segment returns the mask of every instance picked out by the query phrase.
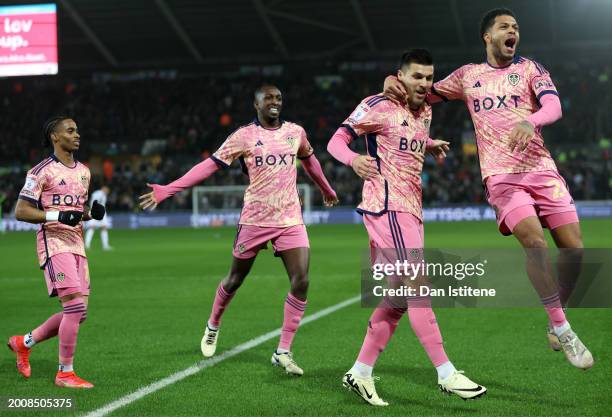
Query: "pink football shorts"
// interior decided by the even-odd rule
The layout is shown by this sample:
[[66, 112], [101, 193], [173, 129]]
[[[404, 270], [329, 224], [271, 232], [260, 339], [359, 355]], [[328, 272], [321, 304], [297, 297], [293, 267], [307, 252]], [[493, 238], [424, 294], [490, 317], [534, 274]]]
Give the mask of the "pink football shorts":
[[517, 224], [527, 217], [535, 216], [539, 218], [542, 225], [552, 230], [561, 226], [579, 221], [575, 206], [565, 181], [556, 170], [524, 173], [494, 175], [486, 178], [485, 185], [488, 203], [495, 209], [498, 227], [501, 233], [505, 235], [510, 235]]
[[44, 274], [48, 290], [49, 296], [53, 297], [57, 296], [62, 297], [79, 292], [83, 295], [88, 296], [90, 292], [90, 279], [87, 258], [82, 256], [71, 253], [60, 253], [50, 257], [44, 267]]
[[233, 256], [240, 259], [247, 259], [255, 257], [260, 249], [267, 249], [267, 243], [271, 241], [276, 257], [281, 252], [290, 249], [304, 247], [309, 249], [309, 241], [305, 226], [303, 224], [286, 227], [263, 227], [252, 225], [245, 225], [239, 224], [237, 234], [234, 243]]
[[424, 238], [423, 222], [411, 213], [403, 212], [388, 211], [380, 216], [363, 214], [363, 221], [369, 235], [371, 258], [371, 263], [392, 263], [398, 260], [407, 260], [413, 262], [418, 262], [423, 258]]

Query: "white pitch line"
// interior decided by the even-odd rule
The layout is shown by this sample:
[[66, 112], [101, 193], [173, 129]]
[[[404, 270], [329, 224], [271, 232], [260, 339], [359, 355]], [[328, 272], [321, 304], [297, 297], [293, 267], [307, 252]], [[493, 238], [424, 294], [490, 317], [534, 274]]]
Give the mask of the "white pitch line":
[[[277, 329], [261, 335], [209, 359], [203, 360], [194, 365], [151, 384], [141, 388], [134, 392], [118, 399], [100, 408], [85, 414], [84, 417], [100, 417], [105, 416], [120, 408], [128, 405], [146, 396], [184, 379], [216, 364], [257, 346], [281, 334], [281, 328]], [[300, 325], [304, 325], [319, 319], [335, 312], [360, 300], [360, 296], [356, 296], [326, 308], [303, 318]]]

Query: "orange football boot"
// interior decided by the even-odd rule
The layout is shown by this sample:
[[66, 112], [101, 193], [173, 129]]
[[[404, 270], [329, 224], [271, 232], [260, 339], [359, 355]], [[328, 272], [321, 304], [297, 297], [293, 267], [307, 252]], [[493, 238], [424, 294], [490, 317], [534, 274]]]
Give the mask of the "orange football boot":
[[7, 345], [16, 355], [16, 364], [18, 372], [24, 376], [25, 378], [29, 378], [31, 375], [31, 369], [29, 361], [29, 357], [31, 350], [24, 345], [24, 336], [12, 336], [8, 341]]
[[58, 371], [56, 375], [55, 382], [56, 386], [71, 388], [84, 389], [89, 389], [95, 386], [89, 382], [84, 380], [76, 375], [73, 371], [69, 372], [64, 372]]

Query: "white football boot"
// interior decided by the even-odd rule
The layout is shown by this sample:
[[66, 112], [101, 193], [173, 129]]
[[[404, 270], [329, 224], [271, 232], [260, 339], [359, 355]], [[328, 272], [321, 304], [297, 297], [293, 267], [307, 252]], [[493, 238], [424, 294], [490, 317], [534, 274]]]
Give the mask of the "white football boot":
[[271, 361], [272, 365], [283, 368], [287, 374], [301, 376], [304, 374], [303, 370], [295, 363], [292, 352], [277, 353], [276, 350], [271, 357]]
[[353, 373], [350, 369], [342, 378], [342, 383], [344, 387], [355, 393], [368, 403], [375, 406], [388, 406], [388, 403], [381, 399], [378, 395], [375, 388], [375, 382], [373, 381], [380, 379], [377, 377], [361, 377]]
[[581, 341], [571, 328], [563, 333], [558, 339], [568, 361], [575, 367], [586, 370], [592, 367], [594, 363], [594, 361], [591, 353]]
[[444, 379], [438, 379], [439, 388], [443, 392], [450, 394], [455, 394], [465, 400], [470, 399], [475, 399], [485, 394], [487, 391], [486, 387], [479, 385], [472, 381], [463, 374], [463, 371], [454, 371], [451, 375]]
[[553, 351], [561, 351], [562, 347], [559, 341], [558, 337], [555, 333], [552, 327], [549, 326], [547, 329], [547, 338], [549, 346]]
[[201, 351], [205, 357], [212, 357], [216, 350], [217, 341], [218, 337], [219, 329], [214, 330], [210, 328], [207, 323], [204, 335], [201, 341]]

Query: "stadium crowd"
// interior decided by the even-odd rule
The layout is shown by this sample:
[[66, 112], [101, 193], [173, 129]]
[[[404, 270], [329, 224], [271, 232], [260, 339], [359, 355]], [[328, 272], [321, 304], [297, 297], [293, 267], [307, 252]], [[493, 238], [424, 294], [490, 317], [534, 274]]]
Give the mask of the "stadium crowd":
[[[166, 183], [178, 177], [201, 159], [210, 155], [234, 129], [251, 121], [254, 115], [252, 92], [264, 80], [277, 84], [284, 94], [283, 117], [304, 126], [323, 166], [344, 205], [355, 205], [360, 199], [361, 182], [351, 169], [335, 163], [325, 150], [328, 139], [363, 97], [380, 92], [385, 74], [392, 71], [387, 71], [343, 71], [284, 73], [280, 71], [273, 75], [191, 76], [159, 72], [143, 73], [128, 80], [114, 77], [97, 77], [85, 79], [45, 78], [10, 79], [0, 81], [2, 116], [0, 120], [0, 203], [5, 212], [12, 209], [28, 168], [46, 156], [50, 151], [41, 147], [41, 125], [52, 114], [68, 114], [76, 120], [83, 138], [78, 158], [90, 164], [96, 186], [104, 182], [110, 186], [109, 209], [116, 211], [137, 211], [137, 196], [145, 190], [147, 182]], [[567, 62], [549, 69], [560, 93], [564, 112], [564, 119], [544, 129], [545, 139], [575, 199], [612, 199], [610, 147], [612, 95], [610, 67], [592, 65], [587, 75], [577, 63]], [[423, 175], [423, 201], [426, 206], [466, 203], [484, 203], [485, 199], [475, 150], [473, 129], [467, 112], [461, 102], [434, 106], [431, 136], [451, 141], [451, 151], [443, 162], [426, 159]], [[207, 181], [206, 185], [246, 184], [247, 180], [236, 163], [231, 169], [219, 172]], [[192, 200], [187, 192], [162, 205], [163, 209], [190, 209]], [[352, 145], [363, 153], [365, 148], [362, 140]], [[436, 68], [438, 74], [445, 75], [453, 68]], [[320, 197], [315, 193], [314, 205], [321, 204]], [[302, 172], [300, 182], [309, 182]]]

